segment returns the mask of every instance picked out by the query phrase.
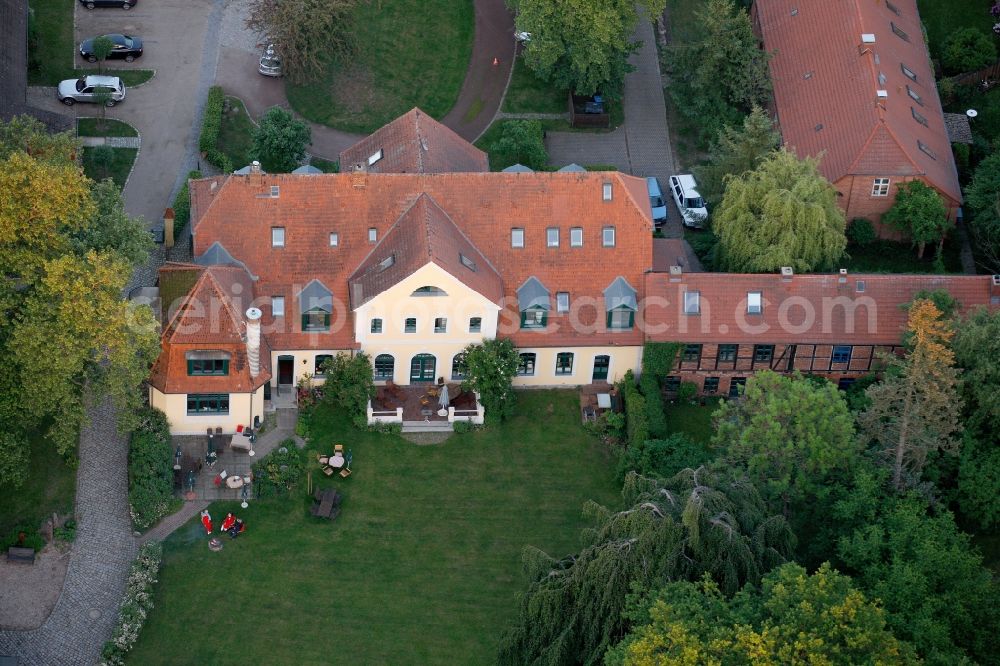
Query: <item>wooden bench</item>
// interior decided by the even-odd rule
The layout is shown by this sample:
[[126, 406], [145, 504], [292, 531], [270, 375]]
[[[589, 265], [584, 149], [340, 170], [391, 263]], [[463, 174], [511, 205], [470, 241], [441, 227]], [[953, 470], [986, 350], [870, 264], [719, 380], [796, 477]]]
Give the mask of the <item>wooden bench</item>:
[[36, 554], [34, 549], [14, 546], [12, 546], [8, 549], [7, 560], [9, 562], [33, 564], [35, 560]]

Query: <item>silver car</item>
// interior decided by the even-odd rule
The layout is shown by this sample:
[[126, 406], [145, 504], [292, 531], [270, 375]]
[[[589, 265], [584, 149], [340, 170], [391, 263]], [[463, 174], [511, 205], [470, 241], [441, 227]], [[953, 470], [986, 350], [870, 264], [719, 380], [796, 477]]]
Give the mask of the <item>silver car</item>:
[[110, 108], [125, 99], [125, 87], [120, 78], [110, 76], [88, 75], [77, 79], [70, 79], [62, 81], [58, 86], [57, 91], [58, 100], [70, 107], [77, 102], [103, 103]]

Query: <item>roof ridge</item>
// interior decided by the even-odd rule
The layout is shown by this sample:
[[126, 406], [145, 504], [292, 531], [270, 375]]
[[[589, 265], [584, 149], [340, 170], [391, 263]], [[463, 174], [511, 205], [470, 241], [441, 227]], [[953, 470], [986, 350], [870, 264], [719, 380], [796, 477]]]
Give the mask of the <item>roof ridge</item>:
[[414, 115], [414, 125], [416, 141], [417, 145], [415, 147], [417, 158], [418, 173], [423, 173], [424, 167], [424, 159], [422, 148], [422, 143], [420, 117], [420, 111], [418, 107], [414, 107], [413, 111]]

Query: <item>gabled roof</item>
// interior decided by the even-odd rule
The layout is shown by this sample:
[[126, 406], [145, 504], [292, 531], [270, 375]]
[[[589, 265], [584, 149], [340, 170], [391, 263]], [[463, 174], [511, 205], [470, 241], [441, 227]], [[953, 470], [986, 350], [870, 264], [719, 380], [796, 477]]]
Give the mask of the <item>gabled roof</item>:
[[636, 296], [637, 292], [623, 277], [619, 276], [604, 290], [605, 309], [610, 310], [621, 307], [623, 307], [633, 310], [637, 310], [638, 308]]
[[299, 302], [302, 312], [318, 309], [328, 313], [333, 313], [332, 293], [319, 279], [313, 279], [295, 296]]
[[[246, 270], [245, 264], [241, 261], [235, 259], [221, 243], [217, 241], [212, 244], [203, 254], [192, 259], [193, 263], [203, 266], [224, 265], [237, 266]], [[252, 280], [257, 278], [251, 275]]]
[[[250, 375], [246, 357], [244, 312], [253, 301], [253, 282], [244, 268], [231, 266], [216, 266], [204, 267], [192, 264], [169, 263], [160, 268], [160, 289], [167, 312], [161, 338], [162, 351], [151, 371], [150, 384], [165, 393], [226, 392], [247, 392], [255, 389], [270, 379], [270, 352], [266, 340], [261, 341], [261, 370], [255, 378]], [[225, 353], [230, 360], [228, 376], [188, 376], [187, 360], [190, 356], [212, 352]]]
[[[979, 306], [996, 308], [991, 297], [1000, 290], [991, 286], [992, 276], [881, 274], [851, 274], [844, 277], [834, 274], [809, 274], [784, 277], [778, 274], [685, 273], [678, 277], [663, 273], [651, 273], [646, 276], [646, 305], [642, 318], [651, 340], [699, 343], [746, 343], [768, 344], [801, 343], [899, 345], [907, 322], [906, 305], [921, 291], [945, 290], [958, 300], [963, 313]], [[683, 307], [685, 291], [700, 293], [700, 315], [684, 314]], [[747, 314], [747, 292], [761, 292], [763, 307], [759, 315]]]
[[498, 303], [503, 294], [502, 280], [495, 269], [431, 197], [422, 193], [411, 206], [403, 213], [370, 254], [349, 279], [352, 308], [356, 308], [398, 283], [429, 263], [434, 263], [459, 280], [494, 303]]
[[369, 172], [386, 173], [437, 173], [460, 172], [489, 172], [488, 156], [449, 129], [417, 108], [410, 111], [377, 130], [340, 154], [340, 163], [342, 172], [351, 172], [357, 164]]
[[956, 203], [962, 202], [958, 179], [915, 0], [894, 0], [890, 3], [873, 0], [831, 0], [812, 2], [797, 0], [758, 0], [754, 6], [765, 49], [773, 55], [769, 63], [776, 109], [783, 142], [801, 155], [823, 155], [819, 169], [832, 183], [847, 175], [896, 176], [921, 176]]
[[531, 276], [517, 289], [518, 309], [523, 311], [533, 308], [538, 308], [547, 311], [551, 309], [550, 300], [550, 292], [536, 277]]

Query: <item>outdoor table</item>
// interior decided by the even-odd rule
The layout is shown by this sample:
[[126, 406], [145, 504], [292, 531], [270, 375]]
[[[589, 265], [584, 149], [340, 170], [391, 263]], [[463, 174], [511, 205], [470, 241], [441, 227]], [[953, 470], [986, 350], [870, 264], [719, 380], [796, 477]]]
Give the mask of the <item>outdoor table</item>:
[[335, 455], [330, 457], [328, 461], [328, 465], [335, 468], [339, 469], [343, 467], [345, 461], [343, 457]]
[[609, 393], [598, 393], [597, 395], [598, 407], [605, 409], [611, 409], [611, 397]]
[[244, 479], [240, 476], [236, 475], [227, 476], [225, 481], [228, 488], [234, 489], [238, 489], [244, 485]]

